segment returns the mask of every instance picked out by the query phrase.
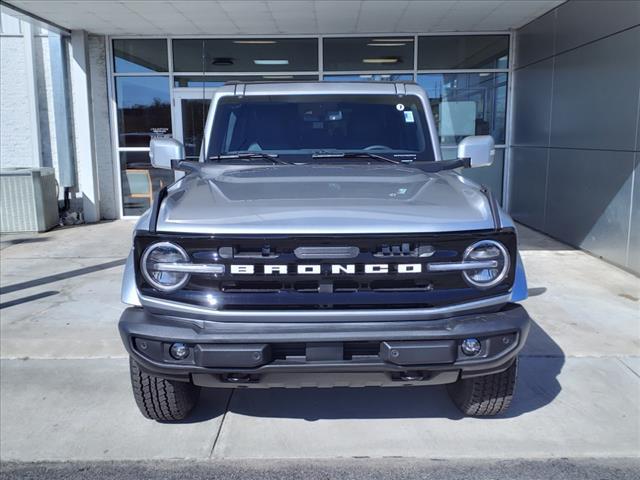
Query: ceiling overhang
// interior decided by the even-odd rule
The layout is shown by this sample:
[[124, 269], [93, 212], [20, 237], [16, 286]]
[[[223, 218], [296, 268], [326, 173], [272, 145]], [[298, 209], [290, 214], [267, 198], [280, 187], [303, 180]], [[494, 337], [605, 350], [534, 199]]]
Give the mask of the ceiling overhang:
[[2, 0], [3, 6], [14, 7], [20, 15], [29, 15], [41, 22], [50, 23], [62, 31], [80, 29], [93, 34], [110, 35], [155, 35], [159, 36], [202, 35], [238, 36], [251, 35], [302, 35], [410, 33], [477, 32], [504, 31], [520, 27], [561, 4], [564, 0], [392, 0], [385, 1], [361, 0], [124, 0], [111, 1], [91, 0], [76, 1], [65, 0]]

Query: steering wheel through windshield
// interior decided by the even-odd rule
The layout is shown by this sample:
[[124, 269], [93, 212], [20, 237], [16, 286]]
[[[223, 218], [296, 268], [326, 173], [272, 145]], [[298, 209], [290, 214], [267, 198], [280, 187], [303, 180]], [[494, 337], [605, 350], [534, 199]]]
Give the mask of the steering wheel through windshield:
[[375, 150], [391, 150], [391, 148], [385, 145], [371, 145], [366, 147], [362, 150], [368, 151]]

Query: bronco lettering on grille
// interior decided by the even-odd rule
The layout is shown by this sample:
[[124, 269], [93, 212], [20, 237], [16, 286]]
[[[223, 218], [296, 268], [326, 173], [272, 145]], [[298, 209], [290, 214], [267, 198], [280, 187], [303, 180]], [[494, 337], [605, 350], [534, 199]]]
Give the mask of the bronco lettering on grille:
[[307, 275], [319, 275], [324, 273], [336, 275], [354, 275], [359, 271], [366, 274], [412, 274], [421, 273], [423, 270], [422, 264], [418, 263], [388, 264], [364, 264], [358, 269], [356, 264], [326, 264], [324, 268], [322, 264], [302, 264], [291, 268], [287, 265], [277, 265], [273, 264], [265, 265], [257, 265], [247, 264], [230, 266], [230, 273], [234, 275], [252, 275], [256, 274], [273, 275], [288, 275], [292, 274]]

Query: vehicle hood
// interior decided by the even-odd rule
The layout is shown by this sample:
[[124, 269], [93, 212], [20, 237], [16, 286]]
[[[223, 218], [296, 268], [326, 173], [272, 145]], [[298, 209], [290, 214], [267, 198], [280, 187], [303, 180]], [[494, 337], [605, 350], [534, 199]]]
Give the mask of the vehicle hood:
[[314, 234], [421, 233], [462, 231], [494, 228], [490, 204], [477, 185], [454, 172], [427, 173], [411, 166], [378, 164], [316, 165], [228, 166], [214, 164], [202, 166], [199, 172], [188, 175], [169, 188], [167, 196], [158, 213], [157, 231], [188, 233], [231, 234]]

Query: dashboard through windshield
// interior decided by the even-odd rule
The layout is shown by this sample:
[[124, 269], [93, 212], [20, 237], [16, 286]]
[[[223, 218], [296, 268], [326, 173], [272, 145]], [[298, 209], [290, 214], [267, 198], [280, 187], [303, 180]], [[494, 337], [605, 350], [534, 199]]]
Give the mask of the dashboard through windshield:
[[245, 153], [268, 154], [296, 161], [309, 162], [319, 161], [318, 154], [328, 154], [344, 152], [368, 152], [401, 161], [434, 161], [434, 153], [423, 106], [419, 97], [411, 95], [400, 97], [393, 95], [274, 95], [237, 97], [233, 96], [222, 97], [217, 104], [206, 158]]

